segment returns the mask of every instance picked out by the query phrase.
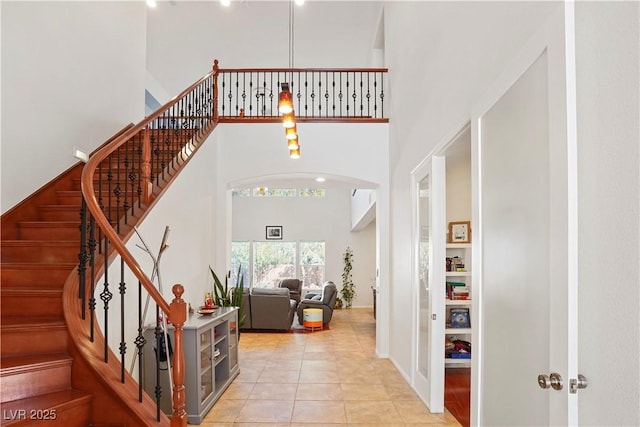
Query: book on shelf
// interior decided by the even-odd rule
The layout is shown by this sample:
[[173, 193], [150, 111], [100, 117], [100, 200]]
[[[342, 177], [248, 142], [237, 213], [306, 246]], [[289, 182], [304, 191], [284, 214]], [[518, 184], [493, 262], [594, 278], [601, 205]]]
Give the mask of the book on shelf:
[[470, 321], [469, 308], [465, 307], [454, 307], [449, 310], [450, 314], [449, 319], [451, 328], [471, 328]]
[[465, 300], [470, 299], [470, 289], [465, 283], [457, 282], [452, 282], [446, 281], [446, 297], [450, 300]]

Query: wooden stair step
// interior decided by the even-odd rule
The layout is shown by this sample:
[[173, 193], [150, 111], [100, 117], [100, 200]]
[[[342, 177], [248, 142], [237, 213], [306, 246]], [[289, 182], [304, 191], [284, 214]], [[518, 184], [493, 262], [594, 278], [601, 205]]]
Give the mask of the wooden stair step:
[[46, 221], [72, 221], [79, 220], [80, 216], [80, 205], [41, 205], [39, 208], [40, 215], [40, 219]]
[[62, 289], [64, 283], [68, 277], [77, 267], [77, 262], [48, 264], [49, 263], [26, 263], [22, 262], [16, 263], [8, 263], [2, 262], [0, 266], [0, 278], [3, 288], [8, 286], [12, 287], [27, 286], [49, 287]]
[[75, 190], [60, 190], [56, 192], [59, 204], [64, 205], [81, 205], [82, 201], [82, 192]]
[[[2, 323], [0, 326], [0, 338], [2, 342], [2, 346], [1, 351], [2, 357], [17, 357], [21, 355], [26, 355], [38, 353], [46, 354], [63, 353], [67, 351], [68, 336], [67, 327], [61, 312], [56, 316], [41, 316], [37, 317], [9, 316], [2, 315]], [[33, 307], [25, 306], [25, 312], [34, 312]]]
[[62, 300], [62, 287], [58, 288], [53, 288], [41, 286], [32, 286], [10, 287], [2, 286], [2, 297], [0, 300], [0, 312], [4, 318], [9, 316], [24, 317], [30, 317], [34, 315], [34, 311], [28, 308], [33, 305], [38, 307], [37, 315], [42, 316], [54, 316], [61, 315], [63, 311]]
[[93, 398], [90, 394], [74, 389], [67, 389], [59, 391], [40, 395], [29, 398], [7, 402], [2, 404], [3, 416], [0, 425], [16, 427], [42, 426], [43, 425], [55, 427], [85, 427], [90, 425], [91, 406]]
[[2, 357], [0, 361], [0, 378], [2, 382], [2, 390], [1, 403], [21, 399], [30, 398], [38, 395], [60, 391], [71, 388], [71, 368], [72, 360], [67, 353], [45, 354]]
[[79, 238], [74, 241], [58, 241], [36, 240], [3, 240], [1, 243], [1, 258], [2, 262], [34, 262], [57, 263], [57, 262], [68, 263], [78, 260], [79, 246]]
[[18, 229], [18, 238], [25, 240], [79, 240], [80, 236], [80, 220], [76, 221], [22, 221], [17, 223]]

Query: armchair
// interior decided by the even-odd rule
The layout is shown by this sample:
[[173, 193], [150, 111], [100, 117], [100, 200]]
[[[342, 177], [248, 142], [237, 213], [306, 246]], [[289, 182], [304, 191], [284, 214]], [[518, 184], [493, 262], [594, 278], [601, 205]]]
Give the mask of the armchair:
[[307, 294], [304, 299], [302, 299], [298, 305], [297, 310], [298, 321], [301, 326], [303, 323], [303, 310], [306, 308], [318, 308], [323, 310], [323, 324], [328, 324], [332, 317], [333, 309], [337, 296], [337, 288], [333, 281], [328, 281], [323, 284], [323, 286], [321, 294]]
[[290, 279], [283, 279], [279, 282], [278, 287], [281, 288], [289, 288], [290, 298], [296, 300], [296, 304], [300, 302], [301, 296], [302, 285], [302, 281], [298, 279], [288, 278]]

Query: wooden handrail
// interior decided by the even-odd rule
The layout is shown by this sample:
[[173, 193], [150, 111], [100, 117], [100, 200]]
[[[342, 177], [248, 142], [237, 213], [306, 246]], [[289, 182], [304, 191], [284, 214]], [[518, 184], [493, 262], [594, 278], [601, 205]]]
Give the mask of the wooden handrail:
[[[119, 136], [92, 155], [83, 170], [81, 180], [82, 193], [89, 211], [95, 219], [96, 227], [104, 232], [104, 237], [112, 246], [136, 277], [154, 301], [174, 326], [175, 342], [173, 373], [174, 382], [173, 387], [174, 398], [173, 403], [174, 412], [171, 418], [171, 427], [187, 427], [187, 418], [185, 410], [184, 367], [184, 355], [182, 335], [182, 327], [186, 320], [186, 302], [181, 298], [184, 291], [182, 285], [175, 285], [172, 290], [175, 297], [170, 305], [164, 298], [126, 247], [117, 230], [113, 227], [101, 208], [96, 196], [96, 190], [94, 186], [94, 179], [99, 165], [120, 147], [137, 135], [143, 132], [142, 161], [141, 169], [143, 177], [142, 187], [142, 197], [145, 204], [151, 202], [153, 187], [151, 180], [151, 146], [149, 134], [150, 125], [164, 113], [171, 110], [185, 97], [190, 94], [212, 76], [212, 71], [194, 83], [155, 112]], [[204, 128], [198, 131], [204, 131], [203, 138], [216, 126], [212, 120], [208, 120]], [[183, 114], [182, 118], [191, 118], [194, 114]], [[210, 87], [212, 97], [215, 89]], [[173, 114], [168, 119], [173, 119], [177, 116]]]

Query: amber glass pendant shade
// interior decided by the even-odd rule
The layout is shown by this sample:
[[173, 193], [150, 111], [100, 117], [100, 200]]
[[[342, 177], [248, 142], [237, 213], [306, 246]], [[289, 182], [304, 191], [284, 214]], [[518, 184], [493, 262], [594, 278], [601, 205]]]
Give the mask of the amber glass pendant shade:
[[299, 149], [299, 145], [297, 137], [294, 139], [289, 139], [287, 140], [289, 151]]
[[283, 114], [283, 119], [282, 123], [285, 128], [291, 128], [296, 126], [293, 112], [289, 113]]
[[297, 139], [298, 135], [297, 134], [297, 126], [294, 125], [293, 127], [286, 128], [285, 132], [286, 138], [287, 140], [296, 139]]
[[301, 158], [300, 157], [300, 149], [299, 147], [296, 149], [290, 149], [290, 158], [295, 159]]
[[293, 112], [293, 98], [291, 93], [289, 89], [289, 83], [281, 83], [281, 90], [279, 94], [278, 106], [278, 110], [280, 114], [287, 114]]

